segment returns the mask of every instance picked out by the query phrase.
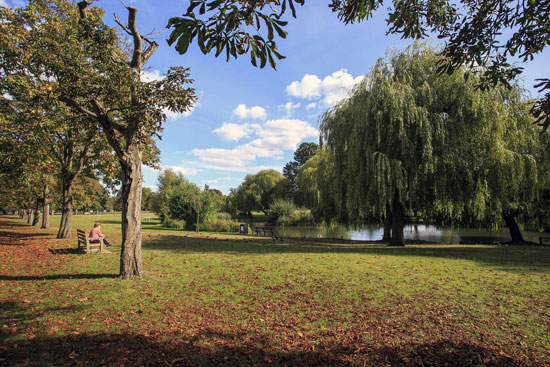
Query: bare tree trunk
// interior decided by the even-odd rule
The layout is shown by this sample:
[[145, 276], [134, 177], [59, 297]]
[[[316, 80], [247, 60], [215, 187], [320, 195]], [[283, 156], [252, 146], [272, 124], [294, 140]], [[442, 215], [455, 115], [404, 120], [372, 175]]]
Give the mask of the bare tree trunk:
[[142, 147], [136, 142], [128, 146], [126, 150], [127, 156], [127, 161], [121, 161], [122, 169], [122, 244], [120, 264], [120, 272], [119, 276], [124, 279], [128, 279], [136, 276], [141, 277], [143, 273], [141, 254], [141, 206], [142, 184], [143, 179], [141, 171], [142, 153]]
[[384, 223], [384, 231], [382, 241], [389, 242], [391, 241], [391, 237], [392, 219], [392, 214], [390, 205], [386, 205], [386, 215]]
[[404, 212], [403, 207], [400, 201], [398, 193], [396, 191], [392, 204], [392, 235], [391, 240], [388, 245], [391, 246], [405, 246], [404, 236], [403, 232], [404, 222]]
[[33, 209], [27, 209], [27, 224], [32, 224], [34, 216], [34, 214]]
[[68, 183], [64, 179], [63, 186], [63, 200], [62, 198], [63, 204], [62, 215], [59, 230], [56, 238], [70, 238], [71, 234], [72, 222], [72, 182]]
[[34, 215], [32, 223], [32, 226], [34, 226], [38, 225], [40, 217], [40, 212], [38, 208], [38, 204], [37, 203], [36, 208], [34, 211]]
[[503, 212], [503, 217], [507, 226], [508, 227], [511, 238], [511, 242], [524, 242], [524, 239], [521, 233], [521, 231], [515, 219], [516, 215], [515, 213], [511, 213]]
[[197, 234], [199, 231], [199, 225], [200, 213], [201, 212], [197, 211], [196, 229]]
[[41, 229], [48, 229], [50, 225], [50, 204], [46, 202], [48, 201], [45, 199], [43, 203], [43, 212]]

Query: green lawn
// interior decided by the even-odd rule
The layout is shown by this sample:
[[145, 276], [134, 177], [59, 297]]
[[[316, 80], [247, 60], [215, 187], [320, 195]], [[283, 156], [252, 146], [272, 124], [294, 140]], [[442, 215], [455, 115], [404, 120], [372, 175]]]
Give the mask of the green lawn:
[[[76, 240], [55, 240], [51, 233], [46, 235], [14, 218], [0, 218], [0, 298], [2, 319], [0, 365], [170, 365], [312, 365], [378, 366], [383, 365], [513, 366], [550, 365], [550, 247], [418, 245], [396, 248], [374, 245], [319, 244], [307, 242], [281, 242], [236, 235], [201, 234], [163, 229], [152, 215], [144, 214], [143, 259], [146, 278], [129, 281], [118, 281], [119, 247], [115, 246], [110, 254], [88, 255], [47, 249], [76, 247]], [[73, 228], [90, 229], [94, 221], [102, 223], [102, 231], [120, 245], [120, 214], [73, 216]], [[52, 227], [56, 226], [60, 216], [54, 216]]]

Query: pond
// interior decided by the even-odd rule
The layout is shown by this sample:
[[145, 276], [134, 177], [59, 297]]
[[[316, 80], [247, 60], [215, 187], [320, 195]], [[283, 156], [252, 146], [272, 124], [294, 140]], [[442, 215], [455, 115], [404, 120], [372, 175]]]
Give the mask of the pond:
[[[495, 230], [464, 228], [444, 228], [433, 225], [417, 224], [415, 225], [406, 225], [404, 229], [404, 235], [406, 239], [430, 241], [440, 243], [455, 244], [462, 243], [505, 242], [510, 241], [510, 235], [506, 228]], [[337, 226], [332, 228], [328, 228], [308, 226], [295, 226], [275, 227], [275, 235], [283, 237], [303, 237], [336, 238], [366, 241], [381, 240], [383, 233], [383, 228], [376, 225], [367, 225], [360, 229], [348, 228], [344, 226]], [[526, 241], [539, 242], [540, 232], [522, 231], [523, 236]]]

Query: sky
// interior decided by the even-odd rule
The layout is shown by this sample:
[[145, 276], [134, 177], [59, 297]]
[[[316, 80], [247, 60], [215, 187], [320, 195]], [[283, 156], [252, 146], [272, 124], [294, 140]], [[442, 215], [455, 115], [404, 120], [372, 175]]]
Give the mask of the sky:
[[[287, 58], [278, 61], [276, 72], [267, 66], [263, 69], [253, 67], [246, 56], [226, 62], [224, 55], [216, 59], [213, 54], [203, 55], [194, 43], [186, 54], [180, 55], [165, 42], [170, 33], [165, 27], [169, 18], [183, 14], [189, 1], [179, 0], [123, 0], [126, 4], [137, 7], [137, 25], [142, 34], [154, 33], [149, 37], [155, 39], [160, 46], [146, 66], [143, 78], [148, 80], [161, 78], [171, 66], [189, 67], [198, 101], [190, 112], [182, 114], [168, 113], [161, 139], [157, 144], [161, 152], [161, 167], [182, 173], [186, 178], [202, 187], [216, 188], [227, 194], [230, 188], [236, 188], [248, 174], [272, 168], [282, 172], [283, 166], [293, 158], [293, 152], [301, 142], [318, 142], [319, 118], [323, 112], [345, 97], [379, 59], [383, 58], [388, 49], [403, 49], [412, 42], [393, 35], [386, 35], [386, 13], [378, 12], [367, 22], [344, 26], [328, 8], [329, 0], [309, 0], [303, 7], [297, 6], [297, 19], [289, 18], [287, 39], [277, 41], [280, 52]], [[547, 77], [545, 71], [550, 63], [550, 52], [547, 51], [525, 66], [523, 75], [525, 86], [534, 97], [538, 94], [532, 88], [535, 79]], [[115, 26], [113, 12], [123, 21], [128, 13], [119, 0], [99, 0], [93, 4], [106, 9], [105, 23]], [[143, 166], [144, 187], [156, 188], [159, 171]], [[0, 0], [2, 6], [22, 6], [23, 0]]]

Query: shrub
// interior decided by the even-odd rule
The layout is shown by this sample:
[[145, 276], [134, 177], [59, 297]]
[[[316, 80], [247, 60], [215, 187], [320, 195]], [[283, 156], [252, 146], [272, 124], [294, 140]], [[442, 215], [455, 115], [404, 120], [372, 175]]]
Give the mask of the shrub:
[[296, 210], [296, 206], [292, 201], [283, 199], [276, 199], [271, 203], [268, 211], [269, 219], [270, 223], [285, 224], [290, 224], [292, 221], [292, 217]]

